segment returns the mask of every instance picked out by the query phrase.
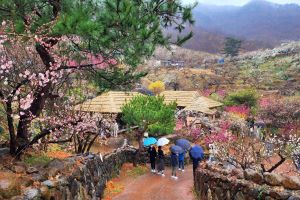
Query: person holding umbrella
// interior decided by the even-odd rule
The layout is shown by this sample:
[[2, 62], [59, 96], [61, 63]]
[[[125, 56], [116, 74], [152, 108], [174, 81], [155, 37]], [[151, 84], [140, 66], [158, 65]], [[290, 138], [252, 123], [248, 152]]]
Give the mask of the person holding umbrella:
[[179, 146], [184, 150], [183, 152], [179, 154], [178, 158], [179, 164], [179, 171], [180, 169], [183, 173], [184, 171], [184, 160], [186, 152], [191, 148], [190, 142], [188, 140], [184, 139], [178, 139], [178, 141], [177, 139], [175, 143], [178, 147]]
[[178, 154], [172, 152], [171, 154], [171, 158], [172, 172], [171, 178], [174, 178], [176, 181], [178, 178], [176, 172], [177, 171], [178, 159]]
[[162, 149], [162, 145], [163, 146], [169, 143], [169, 140], [166, 138], [160, 138], [157, 142], [158, 150], [157, 169], [159, 175], [160, 173], [163, 177], [165, 176], [164, 173], [164, 168], [165, 170], [164, 163], [164, 153]]
[[171, 178], [178, 179], [176, 172], [177, 171], [178, 161], [178, 155], [184, 151], [180, 146], [174, 145], [170, 147], [171, 155], [171, 160], [172, 170], [172, 174]]
[[193, 174], [195, 178], [195, 172], [199, 165], [199, 162], [203, 159], [204, 155], [204, 153], [203, 148], [197, 145], [196, 145], [192, 147], [189, 152], [190, 158], [192, 159], [193, 165]]
[[162, 175], [163, 177], [165, 176], [164, 173], [164, 168], [165, 170], [164, 163], [164, 153], [162, 149], [162, 146], [158, 146], [158, 154], [157, 158], [158, 156], [157, 164], [157, 168], [158, 174]]

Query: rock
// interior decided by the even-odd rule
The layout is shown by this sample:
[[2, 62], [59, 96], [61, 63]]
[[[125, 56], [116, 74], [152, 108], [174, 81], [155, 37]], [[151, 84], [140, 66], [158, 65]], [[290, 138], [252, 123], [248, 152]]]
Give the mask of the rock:
[[25, 190], [24, 195], [24, 200], [39, 200], [41, 197], [41, 193], [39, 189], [33, 188], [29, 188]]
[[42, 183], [43, 186], [49, 186], [47, 187], [52, 188], [56, 186], [58, 184], [56, 182], [49, 180], [47, 180], [43, 182]]
[[263, 174], [265, 182], [269, 185], [272, 186], [280, 186], [283, 180], [283, 177], [281, 175], [274, 173], [269, 173], [267, 172]]
[[38, 169], [34, 167], [29, 167], [29, 169], [28, 167], [26, 171], [27, 173], [28, 174], [38, 173]]
[[31, 174], [31, 176], [32, 180], [40, 182], [42, 182], [48, 179], [46, 175], [44, 174], [45, 175], [35, 173], [33, 174]]
[[269, 195], [274, 198], [277, 199], [288, 199], [290, 197], [290, 193], [286, 192], [287, 191], [282, 191], [270, 190]]
[[50, 194], [50, 191], [48, 187], [46, 186], [42, 186], [40, 189], [42, 198], [45, 199], [50, 199], [50, 196], [49, 198]]
[[65, 166], [64, 162], [60, 160], [56, 159], [55, 159], [48, 163], [47, 167], [46, 165], [48, 176], [54, 177], [55, 176], [60, 172], [63, 170], [64, 170]]
[[287, 189], [296, 190], [300, 190], [300, 179], [298, 177], [294, 176], [284, 176], [282, 183], [283, 187]]
[[299, 197], [295, 196], [291, 196], [286, 200], [300, 200], [300, 197], [298, 196]]
[[235, 195], [234, 200], [245, 200], [244, 194], [241, 192], [239, 192]]
[[11, 170], [16, 173], [25, 173], [26, 172], [26, 168], [24, 166], [14, 165]]
[[239, 179], [244, 179], [244, 175], [243, 170], [236, 168], [232, 170], [231, 173], [232, 176], [235, 176]]
[[5, 156], [3, 155], [8, 155], [10, 153], [10, 149], [8, 148], [0, 148], [0, 157]]
[[258, 184], [263, 184], [264, 182], [264, 180], [262, 174], [259, 173], [251, 169], [246, 169], [244, 172], [244, 173], [246, 180], [252, 181]]
[[89, 159], [94, 159], [95, 156], [92, 154], [90, 154], [86, 157]]
[[64, 177], [59, 177], [58, 180], [57, 180], [60, 186], [64, 186], [69, 185], [69, 184], [68, 180]]
[[10, 198], [14, 196], [20, 195], [21, 191], [20, 190], [20, 185], [16, 183], [16, 181], [9, 179], [1, 179], [0, 182], [0, 196], [2, 196], [4, 198]]

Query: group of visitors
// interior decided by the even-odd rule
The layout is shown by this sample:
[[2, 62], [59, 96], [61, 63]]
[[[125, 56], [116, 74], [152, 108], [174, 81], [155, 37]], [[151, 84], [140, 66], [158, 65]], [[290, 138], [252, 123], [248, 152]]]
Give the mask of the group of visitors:
[[[165, 168], [165, 156], [161, 146], [158, 146], [158, 151], [156, 151], [156, 147], [151, 145], [148, 149], [149, 158], [150, 158], [151, 167], [151, 171], [152, 173], [156, 173], [164, 177], [165, 176], [164, 172]], [[170, 162], [172, 169], [171, 178], [175, 179], [176, 181], [178, 178], [177, 173], [177, 169], [180, 171], [184, 172], [185, 166], [185, 157], [187, 152], [185, 151], [182, 153], [178, 154], [171, 152], [171, 154], [170, 158], [171, 158]], [[202, 159], [195, 159], [190, 155], [191, 160], [192, 158], [193, 166], [193, 173], [194, 175], [195, 171], [198, 167], [201, 160]]]

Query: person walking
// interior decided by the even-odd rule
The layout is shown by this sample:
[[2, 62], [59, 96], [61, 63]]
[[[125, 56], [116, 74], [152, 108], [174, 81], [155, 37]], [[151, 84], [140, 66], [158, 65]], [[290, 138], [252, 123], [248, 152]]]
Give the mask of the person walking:
[[164, 153], [161, 146], [159, 146], [158, 149], [158, 154], [157, 158], [158, 156], [157, 167], [158, 174], [162, 175], [163, 177], [165, 176], [164, 173], [164, 168], [165, 170], [164, 163]]
[[178, 154], [172, 153], [171, 156], [172, 173], [171, 179], [172, 178], [176, 179], [174, 180], [178, 179], [178, 178], [176, 174], [178, 163]]
[[192, 159], [193, 169], [193, 175], [195, 178], [195, 174], [197, 167], [198, 169], [199, 163], [201, 160], [202, 159], [197, 158], [193, 158], [190, 153], [190, 158]]
[[184, 153], [179, 154], [178, 159], [179, 164], [178, 165], [180, 171], [184, 172], [184, 162], [186, 151], [182, 152]]
[[156, 169], [155, 166], [156, 161], [157, 153], [155, 146], [150, 146], [148, 150], [149, 155], [150, 159], [151, 167], [151, 172], [155, 173], [156, 170], [154, 169]]

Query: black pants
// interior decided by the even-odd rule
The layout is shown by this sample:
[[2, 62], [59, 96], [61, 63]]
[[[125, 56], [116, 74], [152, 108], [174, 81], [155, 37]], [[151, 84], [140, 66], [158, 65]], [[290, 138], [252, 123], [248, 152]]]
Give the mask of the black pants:
[[193, 174], [195, 178], [195, 172], [199, 165], [199, 160], [193, 160]]
[[151, 166], [152, 171], [153, 170], [157, 169], [155, 167], [155, 158], [154, 160], [150, 160]]

